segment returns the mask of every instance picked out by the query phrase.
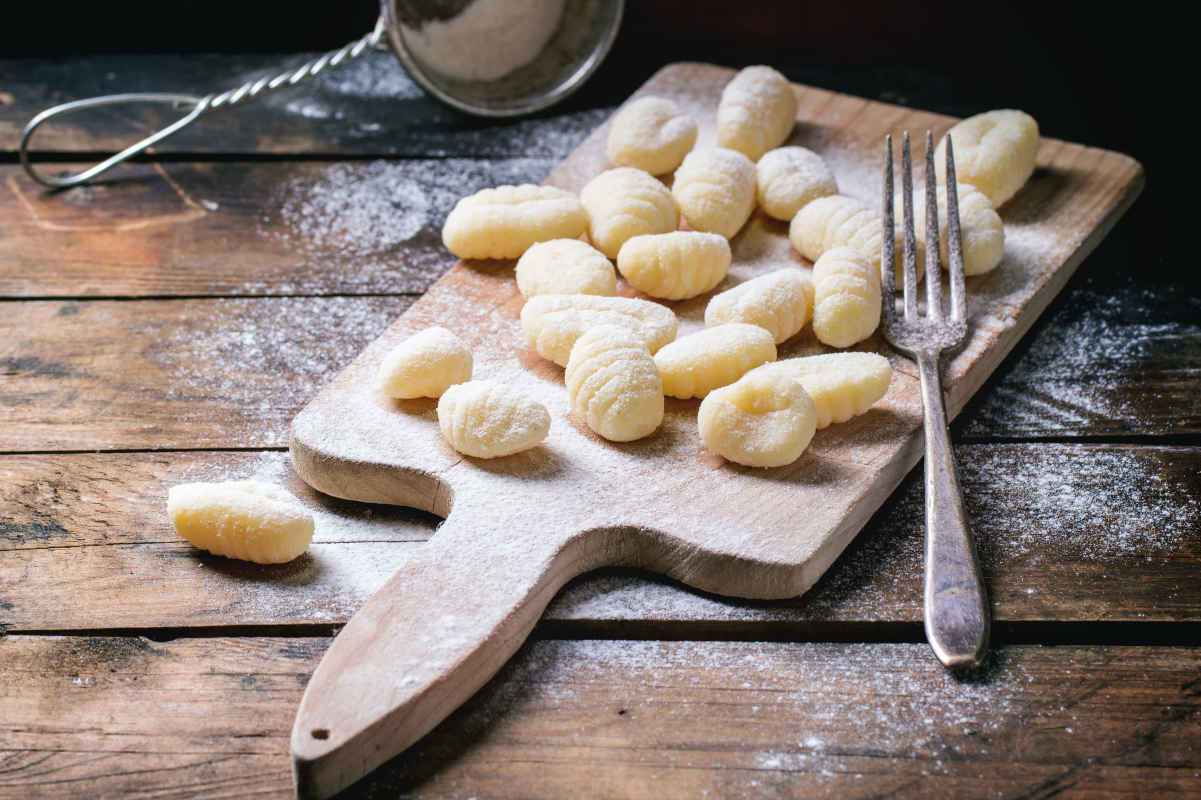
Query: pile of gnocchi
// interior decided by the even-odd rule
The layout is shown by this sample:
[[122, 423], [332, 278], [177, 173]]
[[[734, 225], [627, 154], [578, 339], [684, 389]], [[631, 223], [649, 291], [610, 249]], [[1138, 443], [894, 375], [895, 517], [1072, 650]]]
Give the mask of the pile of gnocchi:
[[[629, 442], [653, 435], [664, 419], [665, 398], [700, 398], [696, 424], [704, 447], [727, 460], [748, 467], [779, 467], [798, 460], [818, 430], [864, 413], [886, 395], [893, 374], [888, 360], [874, 353], [836, 352], [777, 361], [778, 347], [810, 325], [817, 340], [832, 348], [849, 348], [873, 336], [881, 317], [881, 268], [882, 228], [879, 212], [859, 199], [840, 194], [837, 178], [821, 156], [800, 146], [786, 146], [798, 112], [797, 95], [788, 80], [769, 66], [742, 69], [724, 88], [716, 114], [716, 146], [697, 149], [698, 124], [669, 99], [646, 96], [629, 101], [612, 119], [605, 152], [612, 167], [591, 179], [577, 195], [554, 186], [499, 186], [460, 199], [444, 223], [443, 242], [460, 259], [514, 259], [516, 287], [525, 300], [519, 319], [525, 347], [562, 368], [572, 415], [609, 442]], [[540, 445], [551, 430], [548, 409], [517, 389], [494, 381], [474, 379], [472, 351], [451, 330], [433, 326], [402, 341], [379, 364], [377, 388], [391, 399], [436, 398], [439, 430], [452, 449], [483, 460], [511, 455]], [[961, 121], [948, 134], [954, 137], [965, 271], [973, 276], [995, 269], [1002, 259], [1005, 231], [996, 209], [1018, 191], [1033, 172], [1040, 135], [1035, 120], [1021, 111], [1000, 109]], [[241, 483], [175, 486], [168, 505], [177, 530], [193, 544], [220, 554], [265, 561], [288, 560], [306, 548], [313, 528], [280, 491]], [[790, 266], [746, 281], [708, 297], [702, 331], [679, 338], [676, 313], [656, 300], [679, 301], [711, 294], [725, 281], [733, 260], [730, 243], [757, 209], [789, 224], [788, 237], [799, 254], [814, 263], [811, 273]], [[619, 296], [618, 277], [646, 298]], [[941, 183], [945, 137], [935, 157]], [[946, 196], [939, 191], [940, 219], [946, 220]], [[257, 536], [261, 543], [251, 548], [241, 540]]]

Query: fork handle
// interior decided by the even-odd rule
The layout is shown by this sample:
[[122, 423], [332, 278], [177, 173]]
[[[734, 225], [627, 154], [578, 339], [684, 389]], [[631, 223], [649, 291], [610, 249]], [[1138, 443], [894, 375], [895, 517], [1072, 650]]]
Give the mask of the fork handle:
[[924, 622], [927, 639], [940, 661], [948, 668], [971, 668], [979, 665], [986, 650], [989, 630], [989, 612], [985, 590], [957, 476], [954, 455], [951, 447], [940, 377], [938, 352], [917, 352], [924, 411], [926, 539], [924, 600]]

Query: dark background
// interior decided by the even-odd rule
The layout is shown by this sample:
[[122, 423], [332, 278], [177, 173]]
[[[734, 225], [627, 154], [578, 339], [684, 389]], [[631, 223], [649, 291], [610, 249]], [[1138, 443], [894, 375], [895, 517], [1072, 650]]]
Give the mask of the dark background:
[[[625, 25], [611, 55], [591, 82], [566, 104], [569, 109], [617, 104], [661, 65], [676, 60], [703, 60], [734, 66], [768, 62], [799, 82], [960, 116], [998, 107], [1019, 107], [1036, 116], [1045, 135], [1124, 152], [1142, 161], [1148, 172], [1147, 190], [1122, 226], [1128, 255], [1160, 268], [1172, 257], [1160, 239], [1163, 229], [1184, 230], [1159, 222], [1185, 200], [1184, 183], [1196, 167], [1180, 168], [1193, 123], [1175, 131], [1194, 96], [1190, 51], [1173, 43], [1188, 23], [1170, 4], [1018, 2], [821, 2], [750, 0], [628, 0]], [[105, 3], [29, 4], [3, 25], [1, 56], [66, 59], [94, 53], [280, 52], [315, 51], [338, 46], [370, 30], [379, 6], [372, 0], [312, 3], [275, 0], [117, 0]]]

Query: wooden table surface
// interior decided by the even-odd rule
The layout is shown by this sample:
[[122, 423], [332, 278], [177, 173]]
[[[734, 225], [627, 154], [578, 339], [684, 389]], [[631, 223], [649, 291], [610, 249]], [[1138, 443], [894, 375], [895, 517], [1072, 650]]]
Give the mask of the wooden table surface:
[[[291, 787], [287, 737], [305, 682], [341, 624], [435, 530], [435, 517], [402, 509], [356, 505], [315, 496], [289, 473], [287, 424], [308, 398], [453, 263], [440, 246], [440, 225], [457, 197], [491, 184], [539, 180], [638, 84], [595, 91], [535, 120], [499, 124], [468, 120], [425, 99], [385, 53], [295, 91], [204, 122], [107, 184], [47, 196], [14, 164], [18, 129], [46, 104], [105, 91], [228, 86], [281, 60], [272, 56], [104, 57], [66, 62], [0, 62], [0, 797], [288, 797]], [[1149, 256], [1120, 223], [954, 425], [955, 444], [996, 618], [994, 653], [981, 673], [957, 680], [942, 671], [922, 640], [920, 467], [809, 595], [791, 602], [750, 603], [705, 595], [624, 570], [584, 577], [561, 593], [531, 641], [493, 682], [417, 747], [348, 792], [349, 797], [1129, 797], [1201, 793], [1201, 281]], [[320, 558], [269, 568], [209, 557], [177, 539], [164, 515], [165, 488], [180, 481], [246, 476], [284, 482], [318, 509]], [[116, 148], [153, 119], [138, 112], [109, 111], [47, 133], [38, 145], [49, 159]], [[348, 517], [372, 520], [371, 527], [338, 525]]]

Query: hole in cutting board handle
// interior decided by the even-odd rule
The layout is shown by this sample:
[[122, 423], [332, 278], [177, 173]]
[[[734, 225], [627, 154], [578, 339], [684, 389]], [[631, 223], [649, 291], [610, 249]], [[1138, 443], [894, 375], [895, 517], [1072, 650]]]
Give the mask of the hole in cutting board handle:
[[318, 728], [311, 731], [311, 735], [314, 739], [321, 740], [328, 740], [330, 733], [328, 729]]

